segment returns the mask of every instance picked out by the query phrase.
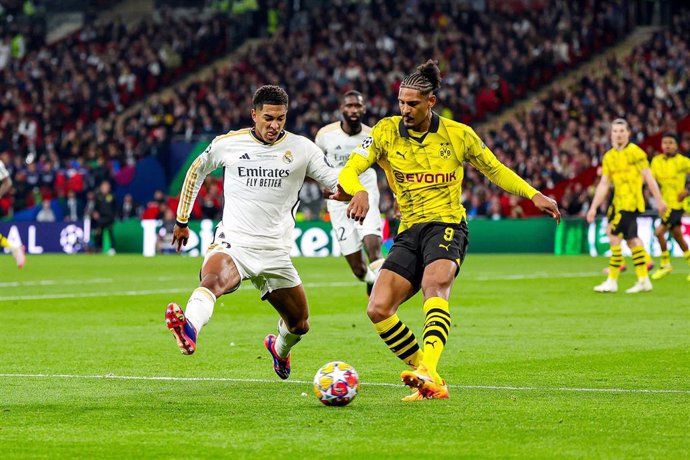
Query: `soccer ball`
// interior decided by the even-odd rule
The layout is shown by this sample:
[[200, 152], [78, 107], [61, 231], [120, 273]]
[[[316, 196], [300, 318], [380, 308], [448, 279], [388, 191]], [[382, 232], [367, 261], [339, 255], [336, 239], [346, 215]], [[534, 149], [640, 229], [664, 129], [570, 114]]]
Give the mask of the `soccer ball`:
[[348, 364], [338, 361], [334, 361], [326, 364], [319, 369], [314, 378], [314, 392], [316, 396], [324, 405], [333, 406], [344, 406], [350, 403], [354, 399], [358, 392], [359, 386], [359, 377], [355, 369]]

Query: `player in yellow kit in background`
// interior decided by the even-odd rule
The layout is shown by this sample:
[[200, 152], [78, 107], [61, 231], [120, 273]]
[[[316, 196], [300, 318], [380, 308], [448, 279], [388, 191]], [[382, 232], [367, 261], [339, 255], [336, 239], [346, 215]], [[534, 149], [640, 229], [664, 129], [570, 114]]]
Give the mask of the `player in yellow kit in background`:
[[[658, 183], [664, 200], [669, 208], [662, 217], [662, 224], [654, 230], [662, 251], [660, 267], [656, 272], [652, 274], [652, 279], [657, 280], [671, 273], [672, 269], [670, 255], [665, 235], [669, 230], [680, 247], [686, 260], [690, 263], [690, 251], [683, 237], [681, 226], [681, 222], [684, 211], [684, 201], [690, 193], [686, 188], [686, 180], [690, 171], [690, 159], [679, 153], [679, 147], [676, 135], [671, 133], [665, 133], [662, 138], [662, 154], [656, 156], [651, 163], [651, 172]], [[686, 279], [690, 281], [690, 274]]]
[[[509, 192], [531, 199], [537, 207], [559, 221], [560, 215], [556, 202], [540, 193], [500, 162], [469, 126], [438, 116], [432, 110], [437, 101], [435, 93], [440, 87], [440, 72], [434, 61], [428, 61], [402, 81], [398, 96], [401, 115], [382, 119], [373, 127], [371, 135], [353, 152], [339, 176], [339, 186], [353, 197], [348, 208], [348, 217], [361, 222], [369, 209], [369, 196], [357, 177], [376, 162], [382, 167], [399, 204], [402, 217], [399, 232], [374, 286], [368, 305], [367, 312], [377, 331], [392, 352], [413, 369], [402, 373], [401, 378], [414, 392], [403, 400], [443, 399], [448, 397], [447, 385], [436, 370], [451, 327], [451, 320], [448, 301], [453, 283], [465, 256], [468, 240], [465, 208], [460, 204], [464, 162], [469, 162], [493, 182]], [[415, 336], [396, 314], [399, 306], [422, 288], [425, 318], [422, 351]]]
[[586, 217], [589, 224], [594, 221], [598, 207], [604, 201], [612, 184], [615, 191], [613, 201], [615, 213], [611, 220], [611, 229], [610, 244], [612, 254], [610, 258], [608, 277], [604, 282], [594, 287], [595, 292], [606, 293], [617, 292], [620, 266], [623, 261], [621, 243], [624, 238], [631, 250], [638, 280], [634, 286], [626, 290], [627, 293], [647, 292], [653, 290], [646, 263], [647, 255], [637, 234], [637, 216], [646, 209], [642, 191], [643, 181], [646, 183], [654, 198], [660, 215], [666, 211], [666, 205], [661, 196], [658, 186], [651, 173], [646, 153], [636, 145], [630, 142], [630, 129], [627, 121], [619, 118], [613, 121], [611, 127], [611, 138], [612, 148], [605, 153], [602, 162], [602, 175]]

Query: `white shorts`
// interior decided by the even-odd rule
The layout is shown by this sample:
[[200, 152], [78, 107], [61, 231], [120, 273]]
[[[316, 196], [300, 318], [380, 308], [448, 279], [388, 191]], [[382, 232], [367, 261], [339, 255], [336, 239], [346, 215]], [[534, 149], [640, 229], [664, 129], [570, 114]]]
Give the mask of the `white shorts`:
[[234, 261], [242, 280], [250, 279], [252, 283], [261, 293], [262, 300], [274, 290], [295, 287], [303, 283], [289, 255], [289, 250], [250, 248], [232, 245], [227, 241], [218, 237], [218, 228], [213, 242], [208, 249], [202, 267], [212, 255], [220, 252], [229, 255]]
[[347, 255], [355, 253], [362, 249], [362, 239], [367, 235], [374, 235], [382, 238], [382, 225], [379, 207], [379, 193], [377, 188], [375, 191], [369, 191], [369, 210], [362, 224], [358, 223], [347, 217], [346, 211], [349, 204], [332, 200], [327, 200], [327, 208], [330, 215], [332, 226], [342, 254]]

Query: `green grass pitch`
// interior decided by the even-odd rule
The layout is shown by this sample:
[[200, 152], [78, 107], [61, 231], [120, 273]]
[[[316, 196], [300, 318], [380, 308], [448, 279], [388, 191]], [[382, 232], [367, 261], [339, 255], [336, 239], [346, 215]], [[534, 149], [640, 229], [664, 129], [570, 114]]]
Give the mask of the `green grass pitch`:
[[[685, 279], [689, 271], [683, 260], [674, 259], [675, 273], [655, 283], [653, 293], [596, 295], [591, 288], [603, 280], [604, 258], [469, 255], [450, 298], [453, 327], [439, 370], [451, 385], [449, 401], [400, 402], [408, 391], [398, 383], [403, 366], [386, 348], [366, 318], [364, 286], [356, 282], [343, 259], [295, 259], [310, 300], [311, 331], [294, 350], [292, 379], [284, 383], [276, 377], [262, 342], [265, 334], [275, 331], [277, 315], [250, 285], [218, 301], [211, 323], [202, 331], [195, 356], [181, 356], [164, 324], [163, 311], [170, 300], [183, 304], [196, 285], [200, 259], [174, 256], [147, 259], [137, 256], [30, 256], [26, 269], [17, 271], [10, 256], [0, 257], [0, 308], [3, 340], [0, 355], [0, 451], [2, 458], [387, 458], [688, 458], [690, 443], [690, 284]], [[317, 368], [331, 360], [347, 361], [359, 371], [362, 387], [353, 404], [340, 409], [322, 406], [313, 395], [310, 383]], [[402, 306], [399, 314], [420, 337], [422, 316], [419, 295]], [[621, 275], [622, 291], [635, 282], [631, 270]]]

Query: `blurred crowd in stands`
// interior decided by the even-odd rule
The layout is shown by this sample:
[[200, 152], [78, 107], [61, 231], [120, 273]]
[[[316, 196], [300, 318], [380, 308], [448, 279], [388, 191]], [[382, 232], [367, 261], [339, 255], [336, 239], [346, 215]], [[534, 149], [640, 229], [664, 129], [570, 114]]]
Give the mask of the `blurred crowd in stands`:
[[[610, 148], [609, 128], [611, 120], [621, 117], [629, 120], [633, 133], [632, 142], [641, 143], [651, 135], [661, 132], [675, 132], [677, 122], [690, 115], [690, 74], [686, 71], [690, 59], [690, 10], [675, 18], [672, 28], [655, 33], [651, 40], [636, 48], [623, 59], [607, 58], [605, 67], [595, 76], [585, 75], [569, 88], [553, 87], [545, 97], [536, 101], [497, 131], [483, 133], [487, 143], [501, 160], [540, 189], [548, 189], [564, 179], [572, 179], [590, 167], [599, 165], [603, 153]], [[519, 207], [509, 205], [509, 199], [474, 171], [469, 171], [464, 187], [469, 201], [479, 203], [476, 212], [480, 215], [492, 216], [497, 209], [502, 209], [501, 215], [519, 216]], [[575, 183], [566, 189], [559, 203], [566, 215], [584, 216], [593, 190], [583, 190], [581, 184]], [[690, 132], [681, 135], [681, 151], [690, 153]], [[647, 149], [650, 159], [655, 152], [652, 147]], [[475, 207], [471, 206], [467, 208], [472, 213]]]
[[[202, 65], [234, 49], [245, 37], [233, 33], [246, 18], [212, 12], [177, 16], [172, 10], [157, 10], [156, 15], [128, 28], [121, 22], [87, 26], [78, 33], [51, 45], [26, 32], [21, 49], [15, 49], [12, 25], [0, 25], [0, 158], [10, 170], [15, 185], [12, 194], [0, 200], [0, 217], [52, 199], [79, 204], [66, 218], [83, 217], [102, 182], [125, 183], [138, 159], [154, 155], [165, 165], [171, 142], [209, 140], [218, 134], [250, 125], [251, 94], [261, 84], [278, 83], [285, 87], [291, 98], [287, 129], [312, 138], [320, 127], [337, 119], [339, 96], [349, 88], [364, 92], [368, 105], [367, 124], [397, 113], [397, 91], [401, 78], [430, 56], [438, 60], [443, 73], [443, 87], [439, 93], [438, 113], [473, 125], [555, 79], [564, 71], [615, 43], [630, 31], [632, 20], [624, 2], [609, 0], [552, 1], [549, 7], [519, 14], [472, 11], [451, 0], [388, 2], [373, 0], [367, 4], [333, 2], [339, 5], [294, 12], [280, 2], [270, 2], [275, 31], [268, 39], [239, 50], [228, 64], [182, 84], [181, 78], [197, 71]], [[597, 164], [608, 143], [607, 127], [610, 119], [627, 114], [638, 140], [684, 115], [688, 106], [687, 72], [689, 19], [686, 15], [624, 60], [609, 59], [601, 76], [585, 76], [573, 87], [555, 89], [497, 130], [479, 133], [500, 159], [538, 187], [545, 188]], [[470, 217], [521, 217], [519, 201], [501, 193], [468, 166], [464, 199]], [[161, 217], [176, 203], [160, 190], [148, 203], [136, 204], [129, 195], [119, 206], [119, 216], [139, 215]], [[210, 177], [202, 189], [193, 216], [218, 218], [223, 184]], [[310, 184], [301, 191], [303, 218], [319, 217], [323, 211], [321, 194]], [[571, 190], [562, 203], [568, 214], [581, 214], [586, 200], [581, 190]], [[381, 211], [392, 217], [394, 201], [382, 176]], [[135, 103], [164, 88], [171, 89], [139, 106]]]

